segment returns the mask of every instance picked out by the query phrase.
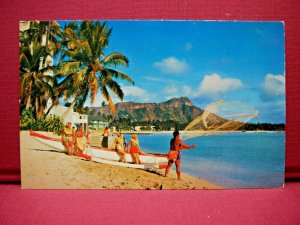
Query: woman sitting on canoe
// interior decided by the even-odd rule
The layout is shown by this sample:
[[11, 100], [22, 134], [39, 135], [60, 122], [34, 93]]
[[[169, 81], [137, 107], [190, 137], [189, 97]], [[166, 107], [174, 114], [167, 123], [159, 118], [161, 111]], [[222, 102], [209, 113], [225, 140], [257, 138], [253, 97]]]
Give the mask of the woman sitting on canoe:
[[61, 140], [63, 145], [65, 146], [68, 152], [68, 153], [70, 156], [73, 155], [73, 148], [72, 150], [74, 143], [74, 134], [71, 124], [71, 122], [68, 122], [66, 125], [66, 126], [63, 131]]
[[83, 128], [81, 124], [75, 133], [75, 147], [76, 155], [82, 154], [85, 148], [86, 144], [84, 138], [84, 137], [88, 136], [84, 133]]
[[139, 159], [139, 154], [143, 152], [140, 149], [139, 142], [137, 136], [137, 134], [133, 134], [132, 137], [129, 142], [128, 146], [130, 146], [130, 153], [132, 156], [133, 162], [136, 164], [141, 164], [140, 157]]
[[174, 161], [175, 161], [177, 176], [179, 180], [181, 180], [180, 175], [180, 163], [181, 155], [179, 151], [197, 147], [194, 145], [187, 145], [181, 140], [179, 134], [180, 136], [179, 131], [174, 131], [173, 134], [173, 139], [171, 139], [170, 144], [170, 150], [176, 151], [178, 152], [177, 157], [173, 160], [174, 159], [169, 159], [167, 168], [166, 168], [165, 172], [165, 176], [167, 176], [172, 165]]
[[117, 138], [115, 138], [115, 149], [116, 149], [118, 154], [120, 155], [120, 159], [119, 162], [124, 162], [126, 163], [126, 161], [124, 147], [124, 141], [122, 133], [119, 132]]

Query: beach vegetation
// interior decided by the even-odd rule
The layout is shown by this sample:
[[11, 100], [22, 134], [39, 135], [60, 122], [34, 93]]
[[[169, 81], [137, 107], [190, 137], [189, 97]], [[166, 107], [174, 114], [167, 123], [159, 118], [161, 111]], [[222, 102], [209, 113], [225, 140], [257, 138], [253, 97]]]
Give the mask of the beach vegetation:
[[152, 129], [150, 125], [146, 126], [142, 126], [141, 129], [140, 127], [141, 131], [152, 131]]
[[285, 124], [283, 123], [273, 123], [275, 124], [269, 123], [261, 123], [257, 122], [259, 123], [247, 123], [242, 126], [239, 130], [244, 131], [285, 131]]
[[32, 125], [35, 121], [35, 119], [31, 110], [27, 109], [25, 109], [21, 112], [20, 121], [20, 126], [22, 130], [23, 130], [28, 128], [29, 130], [31, 123]]
[[21, 113], [20, 122], [20, 128], [21, 130], [25, 130], [32, 129], [36, 131], [43, 131], [52, 132], [58, 135], [61, 135], [63, 130], [64, 125], [62, 120], [60, 117], [53, 115], [47, 115], [46, 117], [45, 113], [40, 119], [35, 119], [30, 110], [25, 110]]

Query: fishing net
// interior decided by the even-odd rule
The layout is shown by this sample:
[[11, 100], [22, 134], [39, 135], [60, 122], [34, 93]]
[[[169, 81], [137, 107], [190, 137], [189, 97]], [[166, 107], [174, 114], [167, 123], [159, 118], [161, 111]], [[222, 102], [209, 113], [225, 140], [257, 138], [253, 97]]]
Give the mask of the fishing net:
[[248, 123], [252, 119], [258, 117], [259, 111], [250, 105], [242, 102], [236, 101], [220, 101], [214, 102], [207, 105], [201, 114], [188, 124], [184, 130], [184, 131], [203, 131], [190, 133], [191, 132], [185, 132], [182, 139], [190, 139], [197, 136], [211, 134], [215, 132], [226, 131], [236, 131], [240, 129]]

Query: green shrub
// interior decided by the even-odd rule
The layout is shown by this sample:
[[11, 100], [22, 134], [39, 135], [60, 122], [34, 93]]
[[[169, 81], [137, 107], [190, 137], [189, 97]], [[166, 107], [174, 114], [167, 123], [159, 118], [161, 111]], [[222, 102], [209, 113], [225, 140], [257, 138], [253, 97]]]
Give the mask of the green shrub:
[[59, 117], [54, 115], [50, 115], [49, 117], [48, 115], [44, 121], [44, 125], [47, 129], [47, 131], [50, 131], [55, 133], [59, 135], [61, 135], [63, 131], [64, 125], [62, 119]]
[[34, 119], [32, 112], [29, 110], [23, 110], [21, 114], [20, 121], [20, 129], [23, 130], [27, 130], [32, 129], [36, 131], [43, 131], [52, 132], [56, 134], [61, 135], [64, 125], [62, 119], [59, 117], [54, 115], [42, 116], [42, 118], [38, 120]]
[[29, 109], [26, 109], [21, 112], [20, 121], [20, 129], [22, 130], [26, 130], [30, 128], [31, 124], [33, 124], [35, 121], [33, 114]]

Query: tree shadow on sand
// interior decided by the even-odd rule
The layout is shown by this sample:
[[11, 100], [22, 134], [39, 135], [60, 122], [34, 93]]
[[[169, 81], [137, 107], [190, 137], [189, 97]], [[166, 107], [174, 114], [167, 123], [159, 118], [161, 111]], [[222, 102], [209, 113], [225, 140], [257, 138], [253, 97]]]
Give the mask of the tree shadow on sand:
[[151, 169], [147, 170], [141, 169], [137, 169], [139, 170], [150, 173], [160, 176], [165, 176], [157, 170]]
[[59, 153], [68, 154], [65, 152], [59, 151], [50, 149], [46, 150], [44, 149], [40, 149], [28, 148], [28, 150], [33, 151], [49, 152], [54, 153]]

